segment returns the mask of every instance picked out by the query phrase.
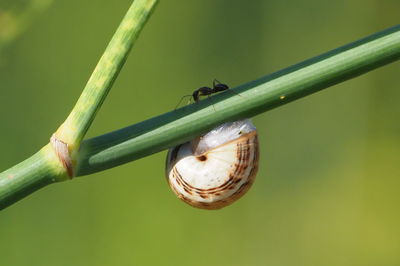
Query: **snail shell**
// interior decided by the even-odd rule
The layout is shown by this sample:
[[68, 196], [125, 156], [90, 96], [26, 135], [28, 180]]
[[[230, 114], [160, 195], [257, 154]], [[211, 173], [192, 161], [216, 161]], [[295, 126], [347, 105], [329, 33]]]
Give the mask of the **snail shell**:
[[227, 206], [245, 194], [251, 186], [254, 181], [258, 168], [259, 149], [256, 129], [249, 119], [233, 122], [225, 123], [212, 130], [206, 134], [196, 138], [189, 142], [177, 146], [169, 150], [166, 165], [166, 173], [169, 185], [175, 194], [181, 199], [192, 206], [205, 209], [218, 209]]

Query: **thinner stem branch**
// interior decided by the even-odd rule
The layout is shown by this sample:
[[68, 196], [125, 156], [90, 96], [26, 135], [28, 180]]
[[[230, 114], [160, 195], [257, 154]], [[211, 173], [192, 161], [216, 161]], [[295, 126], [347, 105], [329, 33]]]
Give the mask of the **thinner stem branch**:
[[74, 151], [78, 148], [80, 143], [90, 126], [107, 95], [112, 85], [123, 65], [135, 41], [154, 8], [158, 0], [135, 0], [132, 4], [122, 21], [94, 70], [84, 89], [76, 104], [64, 123], [60, 127], [56, 133], [56, 138], [68, 144], [70, 151]]

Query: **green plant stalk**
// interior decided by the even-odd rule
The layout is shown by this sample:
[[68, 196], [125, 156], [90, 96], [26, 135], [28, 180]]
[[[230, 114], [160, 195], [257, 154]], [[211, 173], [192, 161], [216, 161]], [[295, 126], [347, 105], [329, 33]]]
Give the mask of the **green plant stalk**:
[[60, 127], [55, 134], [55, 137], [68, 145], [69, 150], [73, 153], [78, 148], [80, 143], [94, 119], [97, 112], [101, 106], [125, 61], [134, 42], [137, 38], [154, 8], [158, 0], [135, 0], [132, 4], [122, 21], [94, 70], [83, 91], [76, 104], [64, 123]]
[[[132, 4], [101, 58], [77, 103], [66, 120], [59, 128], [52, 138], [53, 142], [47, 145], [36, 154], [15, 166], [1, 173], [0, 174], [0, 209], [7, 207], [22, 198], [48, 184], [69, 179], [72, 174], [72, 170], [61, 165], [74, 165], [75, 159], [76, 151], [102, 103], [107, 95], [112, 85], [124, 63], [133, 44], [155, 6], [158, 0], [136, 0]], [[58, 156], [60, 150], [64, 151], [63, 156]], [[54, 142], [59, 144], [53, 147]]]
[[38, 152], [24, 161], [5, 171], [0, 174], [0, 210], [35, 191], [47, 185], [61, 180], [65, 180], [66, 174], [64, 168], [59, 163], [50, 145], [47, 145]]
[[84, 141], [79, 152], [76, 176], [85, 175], [107, 169], [163, 150], [184, 142], [200, 134], [225, 121], [232, 121], [253, 116], [329, 87], [340, 82], [357, 76], [394, 61], [400, 58], [400, 24], [355, 42], [303, 62], [233, 89], [212, 97], [212, 101], [208, 99], [199, 102], [120, 130]]
[[[400, 26], [396, 26], [314, 58], [246, 84], [212, 97], [212, 101], [204, 100], [199, 102], [117, 131], [81, 142], [75, 175], [80, 176], [104, 170], [151, 154], [184, 142], [224, 121], [235, 120], [256, 115], [313, 93], [376, 68], [394, 61], [400, 58]], [[65, 171], [57, 161], [51, 148], [48, 144], [44, 149], [18, 165], [0, 174], [0, 209], [6, 207], [21, 198], [52, 182], [65, 180]]]

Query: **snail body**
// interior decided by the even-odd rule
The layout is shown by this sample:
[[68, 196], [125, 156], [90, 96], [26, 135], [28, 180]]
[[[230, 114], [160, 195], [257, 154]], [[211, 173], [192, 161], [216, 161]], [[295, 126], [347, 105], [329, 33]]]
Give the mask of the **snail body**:
[[191, 141], [177, 146], [169, 150], [167, 158], [166, 173], [169, 185], [176, 195], [185, 202], [195, 207], [206, 209], [219, 209], [232, 203], [246, 193], [254, 181], [258, 168], [259, 149], [256, 129], [249, 119], [222, 124], [204, 135], [197, 137]]

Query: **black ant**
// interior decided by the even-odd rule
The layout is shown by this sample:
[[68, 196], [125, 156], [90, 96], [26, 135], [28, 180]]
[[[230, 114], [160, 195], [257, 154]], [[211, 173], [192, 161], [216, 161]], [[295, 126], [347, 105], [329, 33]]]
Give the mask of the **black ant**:
[[228, 85], [220, 83], [218, 80], [214, 79], [213, 84], [213, 88], [207, 87], [202, 87], [194, 91], [192, 95], [194, 101], [197, 102], [199, 101], [199, 97], [202, 96], [209, 96], [209, 95], [229, 89]]
[[183, 96], [176, 107], [176, 109], [185, 97], [192, 97], [195, 103], [199, 102], [200, 98], [200, 96], [209, 96], [209, 95], [229, 89], [229, 86], [225, 84], [219, 82], [218, 80], [214, 79], [212, 88], [208, 87], [202, 87], [195, 90], [192, 94], [193, 95], [187, 95]]

